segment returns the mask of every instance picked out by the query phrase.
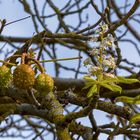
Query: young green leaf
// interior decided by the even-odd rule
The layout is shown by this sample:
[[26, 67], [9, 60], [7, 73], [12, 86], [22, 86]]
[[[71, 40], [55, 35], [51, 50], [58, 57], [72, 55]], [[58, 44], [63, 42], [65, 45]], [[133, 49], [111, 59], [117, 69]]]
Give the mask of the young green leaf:
[[87, 94], [87, 97], [91, 97], [93, 94], [97, 92], [97, 85], [96, 84], [92, 86]]
[[98, 82], [92, 78], [88, 76], [86, 76], [85, 75], [84, 80], [86, 80], [86, 82], [91, 82], [95, 84]]
[[93, 86], [94, 83], [92, 82], [86, 82], [84, 88], [83, 86], [82, 90], [87, 89], [92, 86]]
[[135, 101], [140, 100], [140, 95], [139, 95], [135, 97], [134, 100]]
[[140, 104], [140, 95], [138, 96], [134, 97], [136, 98], [124, 96], [117, 97], [115, 100], [117, 102], [123, 102], [133, 104]]
[[119, 92], [121, 93], [122, 89], [120, 86], [114, 84], [110, 84], [100, 83], [100, 85], [106, 88], [112, 90], [110, 91]]
[[86, 80], [85, 85], [82, 89], [82, 90], [87, 89], [95, 84], [99, 83], [98, 82], [92, 78], [87, 76], [85, 76], [84, 79]]
[[140, 122], [140, 113], [136, 113], [138, 114], [133, 115], [130, 120], [131, 122], [135, 123]]
[[140, 81], [137, 79], [132, 79], [118, 76], [117, 79], [118, 77], [118, 82], [121, 83], [130, 84], [138, 82], [140, 83]]
[[119, 97], [118, 97], [114, 100], [117, 102], [123, 102], [132, 104], [134, 100], [134, 98], [125, 96], [121, 96]]
[[109, 78], [104, 80], [101, 82], [106, 84], [109, 83], [119, 82], [118, 81], [118, 79], [116, 78]]

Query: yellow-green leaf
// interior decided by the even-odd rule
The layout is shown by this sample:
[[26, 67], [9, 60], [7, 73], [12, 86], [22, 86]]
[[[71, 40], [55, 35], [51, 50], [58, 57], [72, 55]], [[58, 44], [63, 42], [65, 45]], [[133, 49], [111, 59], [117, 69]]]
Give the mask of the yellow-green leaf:
[[114, 100], [117, 102], [123, 102], [132, 104], [134, 100], [132, 97], [122, 96], [118, 97]]
[[134, 79], [122, 77], [118, 76], [117, 79], [118, 77], [118, 82], [121, 83], [130, 84], [138, 82], [140, 82], [138, 79]]
[[100, 83], [100, 85], [106, 88], [112, 90], [110, 91], [119, 92], [121, 93], [122, 89], [120, 86], [114, 84], [110, 84]]
[[84, 76], [84, 80], [86, 80], [88, 82], [97, 83], [97, 81], [92, 78], [88, 76]]
[[118, 102], [123, 102], [133, 104], [140, 104], [140, 95], [138, 96], [134, 97], [136, 98], [132, 97], [122, 96], [116, 98], [115, 101]]
[[94, 83], [92, 82], [86, 82], [84, 88], [83, 86], [82, 90], [87, 89], [92, 86], [93, 86]]
[[135, 123], [140, 122], [140, 113], [136, 113], [138, 114], [133, 115], [130, 120], [131, 122]]
[[117, 102], [123, 102], [132, 104], [134, 99], [131, 97], [123, 96], [119, 96], [121, 97], [118, 97], [114, 100]]
[[134, 100], [135, 101], [140, 100], [140, 95], [139, 95], [135, 97]]
[[97, 92], [97, 85], [96, 84], [92, 86], [87, 94], [87, 97], [91, 97], [93, 94]]
[[104, 80], [100, 83], [106, 83], [104, 84], [108, 83], [111, 83], [118, 82], [118, 79], [116, 78], [109, 78]]

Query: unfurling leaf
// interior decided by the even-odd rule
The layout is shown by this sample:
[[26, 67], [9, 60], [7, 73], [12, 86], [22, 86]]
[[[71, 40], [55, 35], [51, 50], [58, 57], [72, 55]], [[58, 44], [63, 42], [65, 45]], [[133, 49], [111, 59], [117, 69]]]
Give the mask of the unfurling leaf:
[[130, 121], [134, 123], [140, 122], [140, 113], [139, 113], [135, 114], [135, 115], [131, 117]]
[[139, 95], [135, 97], [134, 100], [135, 101], [136, 101], [140, 100], [140, 95]]
[[86, 76], [83, 78], [86, 80], [85, 85], [82, 89], [82, 90], [87, 89], [90, 87], [91, 87], [95, 84], [97, 84], [97, 81], [90, 77]]
[[125, 96], [121, 96], [119, 97], [118, 97], [114, 100], [117, 102], [123, 102], [132, 104], [134, 100], [134, 98]]
[[85, 75], [84, 80], [86, 80], [86, 82], [90, 82], [94, 84], [96, 84], [98, 82], [92, 78], [88, 76], [86, 76]]
[[110, 84], [100, 83], [100, 85], [106, 88], [112, 90], [110, 91], [119, 92], [121, 93], [122, 89], [120, 86], [114, 84]]
[[87, 89], [92, 86], [93, 86], [93, 82], [86, 82], [84, 88], [83, 86], [82, 90]]
[[97, 92], [97, 85], [96, 84], [92, 86], [87, 94], [87, 97], [91, 97], [93, 94]]
[[119, 83], [131, 84], [134, 83], [139, 82], [140, 84], [140, 81], [137, 79], [133, 79], [122, 77], [118, 76], [120, 77], [117, 77]]
[[99, 83], [104, 83], [102, 84], [106, 83], [105, 84], [109, 83], [113, 83], [118, 82], [118, 79], [116, 78], [110, 78], [106, 79]]
[[140, 95], [138, 96], [134, 97], [136, 98], [132, 97], [122, 96], [116, 98], [115, 101], [118, 102], [123, 102], [133, 104], [140, 104]]

